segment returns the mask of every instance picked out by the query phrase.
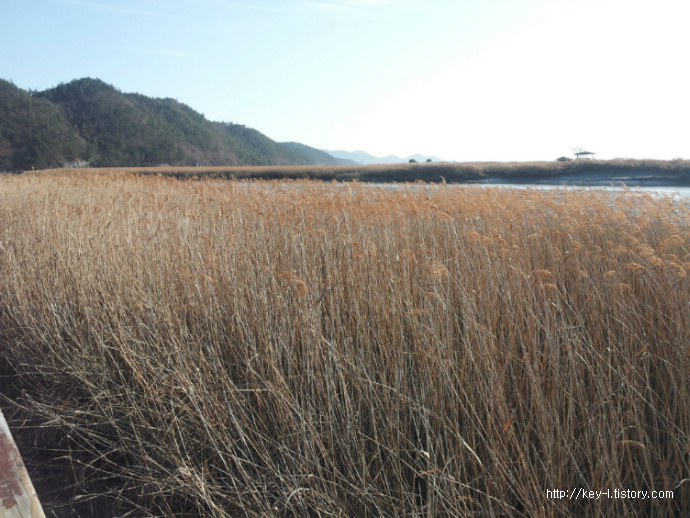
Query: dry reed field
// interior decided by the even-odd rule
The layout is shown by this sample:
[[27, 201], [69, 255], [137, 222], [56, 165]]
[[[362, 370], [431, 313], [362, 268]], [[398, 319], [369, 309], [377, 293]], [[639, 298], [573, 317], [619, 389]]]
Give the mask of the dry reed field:
[[186, 166], [85, 168], [81, 169], [49, 169], [39, 172], [43, 174], [87, 173], [95, 174], [130, 173], [140, 175], [165, 175], [180, 178], [204, 179], [213, 178], [248, 180], [314, 179], [324, 181], [403, 182], [421, 181], [439, 183], [464, 183], [494, 181], [529, 184], [540, 183], [564, 184], [578, 178], [603, 180], [604, 185], [642, 179], [646, 185], [690, 186], [690, 160], [679, 159], [668, 161], [657, 160], [615, 159], [611, 160], [580, 160], [565, 162], [449, 162], [324, 166], [214, 166], [194, 167]]
[[[687, 203], [671, 197], [628, 192], [496, 189], [418, 184], [384, 188], [359, 183], [191, 181], [112, 174], [0, 176], [0, 343], [6, 408], [37, 487], [55, 516], [68, 509], [91, 509], [81, 516], [329, 517], [677, 517], [690, 507], [690, 222]], [[610, 499], [552, 499], [546, 490], [610, 490]], [[665, 499], [613, 498], [614, 490], [673, 491]]]

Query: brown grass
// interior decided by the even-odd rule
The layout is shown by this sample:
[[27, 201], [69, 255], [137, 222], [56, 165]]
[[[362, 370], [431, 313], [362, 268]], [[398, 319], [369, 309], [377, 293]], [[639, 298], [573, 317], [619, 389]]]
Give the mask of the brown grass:
[[358, 180], [368, 182], [397, 182], [415, 181], [460, 183], [471, 182], [484, 182], [492, 180], [517, 183], [567, 183], [578, 177], [591, 178], [596, 175], [606, 182], [634, 182], [642, 177], [645, 185], [670, 185], [685, 186], [690, 185], [690, 160], [664, 160], [615, 159], [611, 160], [583, 160], [564, 162], [451, 162], [329, 166], [271, 166], [187, 167], [147, 167], [80, 169], [54, 169], [32, 172], [26, 174], [102, 173], [130, 173], [142, 175], [163, 175], [181, 178], [265, 179], [310, 179], [346, 181]]
[[[677, 516], [690, 506], [690, 390], [689, 311], [690, 227], [687, 204], [672, 198], [630, 193], [517, 190], [415, 185], [397, 188], [304, 182], [180, 182], [162, 177], [80, 175], [0, 177], [0, 354], [13, 385], [5, 388], [37, 485], [61, 493], [43, 498], [82, 507], [91, 500], [91, 515], [254, 517], [474, 516], [481, 517]], [[547, 489], [579, 489], [673, 490], [674, 499], [547, 499]]]

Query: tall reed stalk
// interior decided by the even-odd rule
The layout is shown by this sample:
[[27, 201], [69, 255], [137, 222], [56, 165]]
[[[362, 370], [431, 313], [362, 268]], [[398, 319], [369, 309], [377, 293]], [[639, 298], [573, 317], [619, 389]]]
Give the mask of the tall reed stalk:
[[[674, 517], [690, 507], [690, 399], [689, 314], [690, 222], [687, 203], [671, 197], [600, 191], [547, 191], [416, 185], [385, 188], [364, 185], [298, 182], [185, 182], [155, 177], [69, 174], [0, 177], [0, 357], [13, 385], [4, 389], [16, 423], [24, 424], [24, 455], [38, 489], [59, 483], [45, 505], [58, 515], [67, 503], [97, 516], [328, 517], [425, 516], [519, 517], [642, 516]], [[553, 499], [548, 490], [671, 490], [673, 499]]]

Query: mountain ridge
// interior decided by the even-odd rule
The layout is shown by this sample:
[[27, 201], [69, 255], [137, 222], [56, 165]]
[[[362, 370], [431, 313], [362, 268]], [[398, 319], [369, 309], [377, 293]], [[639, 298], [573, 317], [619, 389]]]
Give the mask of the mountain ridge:
[[327, 152], [307, 145], [295, 142], [281, 142], [280, 144], [303, 154], [313, 160], [313, 165], [357, 165], [356, 161], [349, 159], [335, 157]]
[[260, 132], [241, 124], [211, 121], [190, 107], [172, 98], [156, 98], [137, 93], [125, 93], [99, 79], [81, 78], [41, 91], [23, 90], [9, 81], [0, 79], [0, 170], [22, 170], [75, 165], [97, 167], [157, 166], [308, 165], [334, 165], [346, 163], [314, 148], [299, 143], [278, 143]]
[[427, 156], [419, 154], [414, 154], [403, 158], [395, 155], [388, 155], [384, 157], [378, 157], [361, 150], [352, 152], [341, 150], [322, 150], [330, 155], [342, 159], [347, 159], [351, 160], [357, 164], [365, 165], [382, 164], [392, 164], [409, 162], [411, 160], [418, 162], [425, 162], [428, 160], [435, 162], [442, 162], [443, 160], [435, 156]]

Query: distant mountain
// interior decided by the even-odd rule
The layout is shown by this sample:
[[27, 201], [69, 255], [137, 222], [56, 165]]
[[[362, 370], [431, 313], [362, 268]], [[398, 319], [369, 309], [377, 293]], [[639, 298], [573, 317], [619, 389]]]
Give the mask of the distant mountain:
[[316, 156], [306, 147], [281, 145], [256, 130], [237, 124], [208, 121], [202, 114], [173, 99], [152, 98], [140, 94], [124, 93], [98, 79], [84, 78], [42, 92], [26, 91], [0, 78], [0, 170], [15, 170], [72, 165], [109, 166], [204, 165], [307, 165], [325, 163], [327, 156]]
[[385, 157], [377, 157], [363, 151], [359, 151], [351, 152], [338, 150], [334, 151], [329, 151], [325, 152], [337, 158], [353, 160], [356, 164], [362, 164], [366, 165], [373, 164], [385, 164], [406, 163], [413, 159], [419, 162], [425, 162], [429, 159], [435, 162], [443, 161], [437, 157], [431, 156], [429, 157], [417, 154], [403, 158], [393, 155], [389, 155]]
[[354, 160], [341, 158], [337, 158], [326, 152], [300, 143], [292, 142], [284, 142], [280, 144], [293, 150], [308, 158], [313, 165], [354, 165], [358, 164]]

